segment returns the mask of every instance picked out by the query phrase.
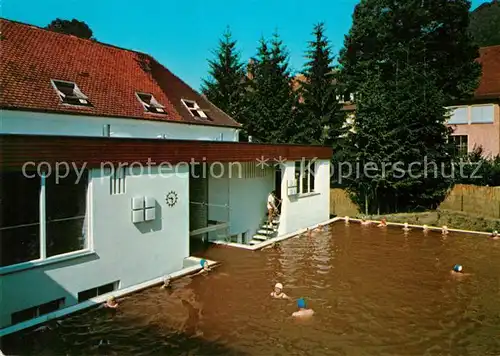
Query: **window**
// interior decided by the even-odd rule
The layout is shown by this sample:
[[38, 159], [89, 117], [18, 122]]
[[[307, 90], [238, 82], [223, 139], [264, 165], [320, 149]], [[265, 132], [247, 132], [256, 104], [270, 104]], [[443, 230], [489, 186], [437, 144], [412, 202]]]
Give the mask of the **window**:
[[464, 155], [468, 153], [468, 136], [466, 135], [454, 135], [456, 136], [452, 136], [456, 151], [457, 154]]
[[304, 160], [300, 161], [295, 161], [295, 178], [299, 187], [299, 193], [302, 194], [310, 193], [314, 192], [315, 186], [315, 175], [316, 169], [315, 165], [316, 165], [314, 160]]
[[71, 170], [67, 177], [56, 180], [56, 175], [51, 175], [46, 178], [46, 186], [45, 190], [46, 194], [46, 253], [48, 257], [74, 251], [82, 250], [86, 248], [86, 203], [88, 180], [88, 174], [83, 174], [80, 178], [75, 171]]
[[125, 180], [126, 174], [125, 167], [118, 167], [118, 169], [112, 171], [113, 174], [110, 178], [110, 194], [113, 195], [124, 194], [125, 192]]
[[480, 105], [476, 106], [471, 106], [471, 123], [494, 123], [494, 106], [492, 105]]
[[467, 124], [468, 122], [468, 107], [454, 107], [456, 108], [451, 108], [450, 119], [449, 117], [448, 124]]
[[166, 114], [165, 109], [165, 107], [158, 102], [154, 97], [152, 94], [142, 93], [136, 93], [136, 95], [139, 100], [144, 107], [146, 111], [154, 113]]
[[80, 303], [89, 299], [117, 290], [119, 287], [119, 281], [116, 281], [111, 283], [97, 287], [86, 290], [78, 293], [78, 302]]
[[65, 298], [60, 298], [50, 302], [37, 306], [22, 310], [11, 314], [11, 323], [15, 324], [35, 318], [39, 316], [51, 313], [64, 307], [65, 303]]
[[[87, 248], [87, 197], [88, 171], [79, 171], [80, 177], [76, 172], [70, 173], [64, 178], [60, 177], [57, 182], [55, 176], [41, 177], [36, 172], [6, 171], [0, 172], [0, 268], [36, 260], [43, 260], [49, 257], [69, 252], [78, 251]], [[39, 223], [44, 220], [43, 226]]]
[[200, 108], [198, 104], [194, 101], [192, 101], [183, 99], [181, 100], [185, 106], [190, 112], [192, 116], [196, 118], [205, 120], [209, 120], [209, 118], [206, 114], [205, 111]]
[[35, 173], [35, 178], [28, 178], [20, 171], [9, 172], [3, 170], [0, 174], [0, 267], [11, 265], [38, 259], [40, 258], [40, 215], [39, 204], [41, 189], [41, 179], [37, 176], [35, 172], [27, 172], [27, 176]]
[[59, 96], [61, 100], [65, 104], [83, 106], [92, 106], [87, 97], [78, 87], [76, 83], [58, 80], [51, 80], [52, 84]]

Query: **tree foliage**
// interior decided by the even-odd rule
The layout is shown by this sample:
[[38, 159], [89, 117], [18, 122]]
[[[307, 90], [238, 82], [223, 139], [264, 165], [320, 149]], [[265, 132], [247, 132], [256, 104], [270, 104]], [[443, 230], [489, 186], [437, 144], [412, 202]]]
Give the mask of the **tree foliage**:
[[244, 122], [247, 134], [253, 137], [255, 141], [271, 143], [285, 143], [291, 141], [295, 130], [291, 125], [296, 117], [297, 97], [292, 88], [288, 59], [288, 53], [279, 36], [276, 32], [270, 41], [261, 39], [256, 57], [252, 59], [248, 69], [249, 75], [249, 85], [247, 94], [248, 102], [248, 111]]
[[56, 32], [72, 35], [82, 38], [87, 39], [91, 39], [96, 40], [93, 36], [93, 32], [90, 28], [85, 22], [74, 19], [70, 20], [65, 20], [57, 18], [58, 19], [53, 20], [50, 24], [46, 26], [46, 29]]
[[215, 59], [209, 61], [209, 72], [210, 78], [203, 80], [202, 93], [213, 103], [219, 108], [239, 122], [243, 123], [245, 116], [245, 107], [244, 103], [245, 95], [245, 70], [236, 47], [237, 43], [233, 38], [228, 27], [219, 42], [218, 48], [214, 52]]
[[336, 70], [333, 64], [333, 58], [328, 40], [325, 36], [325, 27], [322, 22], [314, 26], [313, 34], [314, 40], [309, 43], [309, 47], [306, 53], [307, 62], [303, 71], [304, 78], [299, 91], [302, 101], [299, 107], [299, 119], [294, 122], [294, 129], [296, 133], [293, 137], [293, 142], [305, 144], [321, 144], [339, 147], [339, 137], [345, 133], [344, 126], [344, 115], [341, 111], [341, 106], [337, 97], [341, 92], [337, 89]]
[[470, 31], [474, 39], [479, 46], [487, 46], [500, 45], [500, 2], [497, 0], [490, 1], [492, 2], [482, 4], [471, 13], [470, 18]]
[[344, 159], [361, 167], [359, 174], [352, 175], [347, 184], [357, 202], [368, 212], [389, 212], [436, 207], [453, 181], [451, 170], [453, 149], [448, 140], [450, 132], [445, 123], [447, 113], [444, 107], [453, 101], [469, 97], [475, 89], [479, 80], [480, 68], [475, 61], [478, 51], [467, 32], [470, 1], [460, 0], [426, 0], [399, 2], [388, 0], [363, 0], [355, 8], [352, 27], [347, 37], [340, 57], [342, 81], [357, 94], [356, 103], [357, 107], [353, 133], [348, 138], [352, 151], [346, 151]]

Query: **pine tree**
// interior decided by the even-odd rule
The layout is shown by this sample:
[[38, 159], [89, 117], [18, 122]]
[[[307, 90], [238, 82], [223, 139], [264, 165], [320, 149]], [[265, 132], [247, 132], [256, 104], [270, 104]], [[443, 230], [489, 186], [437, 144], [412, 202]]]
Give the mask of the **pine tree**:
[[300, 109], [300, 118], [296, 121], [297, 129], [297, 134], [295, 138], [295, 143], [321, 144], [333, 146], [336, 152], [341, 146], [339, 143], [342, 135], [346, 133], [344, 126], [345, 119], [338, 98], [341, 93], [338, 89], [336, 77], [336, 69], [333, 64], [333, 59], [328, 39], [324, 36], [325, 28], [323, 22], [314, 26], [314, 40], [309, 43], [309, 48], [305, 56], [309, 60], [306, 64], [303, 72], [304, 80], [301, 84], [300, 94], [302, 98]]
[[342, 79], [349, 88], [357, 93], [355, 131], [349, 138], [352, 149], [350, 157], [351, 162], [359, 162], [362, 174], [349, 181], [349, 188], [358, 203], [368, 213], [401, 211], [436, 207], [453, 181], [450, 173], [453, 150], [449, 141], [450, 132], [445, 123], [447, 113], [444, 107], [456, 100], [467, 98], [473, 93], [479, 78], [480, 68], [475, 61], [478, 52], [467, 32], [470, 1], [460, 0], [422, 0], [395, 3], [389, 0], [363, 0], [355, 9], [352, 27], [345, 41], [345, 46], [341, 53]]
[[244, 102], [245, 94], [245, 75], [244, 66], [240, 59], [240, 55], [236, 48], [237, 42], [234, 40], [228, 27], [219, 41], [219, 47], [214, 51], [215, 59], [209, 61], [210, 73], [210, 78], [203, 80], [202, 89], [202, 93], [213, 103], [219, 108], [237, 121], [244, 124], [244, 110], [245, 106]]
[[297, 104], [297, 98], [291, 87], [291, 76], [288, 63], [288, 52], [276, 32], [270, 42], [261, 39], [257, 55], [251, 62], [249, 69], [249, 84], [248, 97], [249, 109], [247, 113], [247, 125], [248, 135], [252, 136], [256, 142], [285, 143], [290, 141], [293, 134], [290, 130], [291, 124], [294, 120]]

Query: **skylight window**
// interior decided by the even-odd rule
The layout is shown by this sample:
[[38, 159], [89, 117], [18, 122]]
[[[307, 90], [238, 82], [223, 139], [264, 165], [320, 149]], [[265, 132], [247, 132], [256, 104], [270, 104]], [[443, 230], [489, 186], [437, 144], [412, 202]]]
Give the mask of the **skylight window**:
[[183, 103], [190, 112], [193, 117], [205, 120], [209, 119], [205, 112], [200, 108], [198, 104], [194, 101], [182, 99]]
[[63, 103], [71, 105], [86, 106], [91, 106], [87, 96], [80, 90], [76, 83], [66, 81], [58, 80], [51, 80], [52, 84]]
[[158, 102], [154, 97], [152, 94], [142, 93], [136, 93], [137, 97], [144, 107], [146, 111], [150, 112], [155, 113], [165, 114], [165, 107]]

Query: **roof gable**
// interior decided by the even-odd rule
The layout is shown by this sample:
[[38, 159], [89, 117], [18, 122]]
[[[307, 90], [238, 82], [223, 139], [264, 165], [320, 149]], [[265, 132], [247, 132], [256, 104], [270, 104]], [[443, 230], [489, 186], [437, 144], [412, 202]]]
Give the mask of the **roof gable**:
[[[186, 123], [239, 127], [239, 124], [208, 101], [149, 55], [119, 48], [93, 41], [42, 29], [29, 25], [1, 19], [0, 24], [2, 31], [2, 61], [0, 61], [0, 106], [4, 108], [100, 116], [118, 117]], [[87, 107], [63, 104], [51, 83], [51, 79], [74, 82], [87, 97], [92, 105]], [[166, 114], [162, 114], [147, 112], [136, 96], [136, 92], [152, 94], [159, 103], [165, 107]], [[180, 99], [187, 99], [196, 101], [202, 109], [206, 109], [211, 120], [205, 122], [194, 118], [182, 105]]]

